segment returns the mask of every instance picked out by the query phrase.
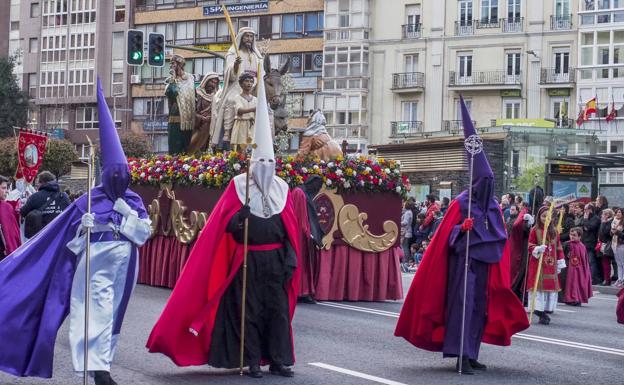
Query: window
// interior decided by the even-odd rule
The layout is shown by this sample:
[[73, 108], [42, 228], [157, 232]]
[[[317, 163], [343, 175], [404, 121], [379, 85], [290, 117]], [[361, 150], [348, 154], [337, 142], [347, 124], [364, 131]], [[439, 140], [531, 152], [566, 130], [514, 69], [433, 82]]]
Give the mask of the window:
[[623, 153], [624, 151], [624, 142], [622, 141], [617, 141], [611, 140], [610, 143], [610, 153]]
[[316, 13], [309, 13], [305, 14], [305, 23], [304, 28], [306, 36], [322, 36], [323, 30], [323, 26], [324, 18], [322, 12], [318, 12]]
[[481, 7], [481, 18], [480, 20], [482, 24], [496, 24], [498, 21], [498, 0], [482, 0]]
[[404, 55], [404, 72], [406, 73], [410, 73], [417, 72], [418, 68], [418, 54], [407, 54], [409, 55]]
[[[458, 120], [462, 120], [461, 109], [461, 104], [460, 99], [455, 99], [455, 119]], [[472, 100], [468, 99], [464, 99], [465, 104], [468, 111], [469, 112], [471, 112], [472, 102]]]
[[65, 130], [68, 129], [68, 117], [67, 110], [61, 107], [57, 108], [47, 108], [42, 110], [45, 116], [45, 124], [46, 128], [50, 130], [57, 129], [61, 129]]
[[29, 41], [29, 52], [32, 53], [36, 53], [39, 51], [39, 47], [38, 38], [30, 38]]
[[36, 2], [38, 3], [31, 3], [30, 6], [30, 17], [33, 18], [37, 18], [41, 16], [41, 14], [40, 3]]
[[507, 22], [513, 22], [515, 23], [520, 22], [521, 14], [521, 9], [522, 5], [521, 0], [508, 0], [507, 14], [507, 18], [508, 18]]
[[402, 115], [402, 121], [407, 122], [414, 122], [418, 120], [417, 117], [418, 102], [416, 101], [406, 101], [401, 103]]
[[85, 129], [95, 129], [99, 128], [98, 123], [97, 108], [93, 107], [79, 107], [76, 111], [76, 130]]
[[461, 0], [458, 2], [459, 12], [459, 24], [462, 26], [467, 26], [472, 25], [473, 15], [473, 0]]
[[551, 113], [552, 118], [556, 120], [556, 127], [568, 127], [568, 118], [569, 98], [565, 97], [551, 97], [551, 104], [552, 108]]
[[124, 77], [123, 68], [121, 69], [114, 69], [112, 75], [111, 94], [114, 95], [123, 95], [124, 93]]
[[177, 44], [193, 43], [192, 42], [195, 36], [194, 31], [194, 22], [177, 22], [176, 25], [176, 37], [175, 39]]
[[518, 78], [520, 74], [520, 64], [521, 54], [518, 52], [514, 53], [506, 53], [506, 59], [507, 64], [506, 73], [508, 77], [514, 77], [513, 81]]
[[19, 29], [19, 21], [11, 21], [10, 25], [11, 31], [18, 31]]
[[503, 117], [506, 119], [520, 119], [520, 113], [521, 99], [511, 99], [503, 98]]
[[555, 76], [569, 73], [569, 52], [561, 51], [563, 52], [554, 52], [554, 70]]
[[29, 73], [28, 76], [28, 86], [29, 94], [32, 98], [36, 98], [36, 95], [38, 83], [38, 78], [37, 73]]
[[282, 37], [286, 38], [290, 38], [301, 37], [303, 32], [303, 14], [292, 14], [288, 15], [282, 15]]
[[570, 4], [569, 0], [556, 0], [555, 3], [555, 17], [558, 19], [569, 19], [571, 15], [570, 8]]
[[458, 70], [460, 79], [466, 79], [471, 77], [472, 75], [472, 55], [460, 55], [458, 58]]
[[406, 24], [411, 26], [415, 26], [420, 24], [420, 17], [421, 19], [420, 10], [420, 5], [406, 5], [405, 11], [406, 17]]
[[115, 0], [114, 3], [114, 22], [117, 23], [121, 22], [125, 22], [125, 17], [126, 11], [125, 4], [125, 0]]

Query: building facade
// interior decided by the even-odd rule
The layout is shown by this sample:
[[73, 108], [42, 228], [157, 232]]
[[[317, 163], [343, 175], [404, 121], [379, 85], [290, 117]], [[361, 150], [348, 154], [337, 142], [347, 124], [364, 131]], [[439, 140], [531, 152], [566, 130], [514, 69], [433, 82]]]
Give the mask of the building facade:
[[[597, 153], [624, 153], [624, 147], [624, 107], [624, 1], [618, 0], [600, 0], [598, 1], [580, 1], [578, 5], [578, 18], [579, 22], [578, 33], [579, 48], [578, 59], [579, 66], [577, 88], [579, 108], [583, 108], [588, 100], [596, 97], [597, 107], [597, 114], [593, 115], [583, 125], [597, 134], [599, 141]], [[624, 169], [611, 169], [607, 171], [601, 171], [599, 177], [599, 185], [620, 185], [624, 187]], [[578, 149], [578, 155], [594, 153], [592, 148], [584, 147]], [[616, 116], [613, 120], [605, 118], [614, 111]]]
[[9, 53], [18, 58], [15, 70], [22, 89], [28, 91], [33, 100], [35, 108], [31, 117], [32, 126], [48, 132], [54, 137], [68, 139], [75, 143], [80, 157], [87, 157], [87, 136], [97, 138], [98, 123], [95, 84], [96, 75], [101, 78], [105, 94], [114, 113], [116, 122], [120, 128], [128, 126], [126, 76], [124, 32], [129, 26], [128, 0], [105, 1], [101, 0], [58, 0], [20, 1], [12, 0], [10, 10], [10, 28]]
[[[229, 10], [235, 31], [242, 27], [251, 27], [258, 33], [258, 45], [270, 56], [272, 67], [277, 68], [289, 57], [291, 62], [289, 74], [291, 78], [288, 103], [291, 116], [289, 126], [295, 128], [305, 128], [307, 112], [318, 106], [318, 96], [321, 84], [323, 52], [324, 6], [323, 0], [276, 2], [264, 0], [252, 1], [214, 1], [135, 0], [134, 27], [144, 31], [146, 35], [151, 32], [164, 33], [167, 44], [208, 49], [225, 55], [230, 46], [231, 38], [226, 21], [218, 6], [222, 4], [242, 6]], [[152, 140], [154, 152], [167, 152], [167, 102], [164, 96], [164, 79], [169, 75], [169, 62], [162, 68], [145, 66], [133, 69], [131, 81], [133, 104], [133, 130], [146, 132]], [[173, 52], [186, 58], [186, 72], [193, 74], [198, 84], [204, 75], [211, 70], [223, 74], [223, 60], [207, 54], [175, 48], [168, 51], [167, 59]]]

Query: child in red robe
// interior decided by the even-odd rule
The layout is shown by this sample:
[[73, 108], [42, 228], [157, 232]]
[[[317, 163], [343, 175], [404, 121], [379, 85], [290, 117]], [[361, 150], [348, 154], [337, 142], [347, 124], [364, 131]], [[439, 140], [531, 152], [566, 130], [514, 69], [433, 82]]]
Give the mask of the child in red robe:
[[584, 245], [580, 240], [584, 231], [579, 227], [575, 227], [570, 230], [570, 240], [567, 244], [567, 275], [564, 292], [564, 302], [569, 305], [575, 306], [579, 306], [583, 303], [587, 303], [589, 298], [592, 297], [592, 289], [590, 268], [586, 249]]
[[[539, 318], [539, 323], [547, 325], [551, 322], [547, 312], [554, 312], [557, 303], [558, 293], [561, 290], [559, 282], [558, 275], [562, 269], [566, 267], [563, 250], [553, 221], [551, 221], [546, 232], [546, 240], [543, 242], [544, 228], [545, 222], [548, 212], [548, 207], [544, 206], [539, 209], [535, 226], [532, 229], [529, 236], [529, 253], [534, 257], [530, 259], [527, 287], [530, 306], [535, 300], [535, 313]], [[542, 254], [541, 262], [542, 266], [539, 276], [537, 276], [540, 256]], [[537, 290], [534, 295], [533, 289], [537, 279]]]

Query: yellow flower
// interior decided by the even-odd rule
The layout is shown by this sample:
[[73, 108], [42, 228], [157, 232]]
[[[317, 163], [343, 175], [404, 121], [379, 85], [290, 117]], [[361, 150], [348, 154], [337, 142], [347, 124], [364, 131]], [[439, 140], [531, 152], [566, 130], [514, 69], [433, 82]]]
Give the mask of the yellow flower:
[[303, 183], [303, 177], [299, 175], [295, 176], [295, 179], [296, 183], [300, 184]]
[[344, 159], [345, 158], [341, 155], [339, 155], [336, 157], [336, 161], [339, 162], [343, 161]]

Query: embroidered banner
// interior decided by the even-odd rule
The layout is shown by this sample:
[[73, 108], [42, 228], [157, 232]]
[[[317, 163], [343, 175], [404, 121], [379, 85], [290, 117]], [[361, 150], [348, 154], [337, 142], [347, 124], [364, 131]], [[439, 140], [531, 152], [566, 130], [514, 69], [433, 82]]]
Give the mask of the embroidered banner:
[[32, 184], [36, 176], [46, 151], [47, 138], [48, 140], [47, 134], [28, 129], [20, 128], [17, 145], [18, 155], [18, 166], [16, 172], [15, 178], [18, 179], [24, 178], [27, 183]]

